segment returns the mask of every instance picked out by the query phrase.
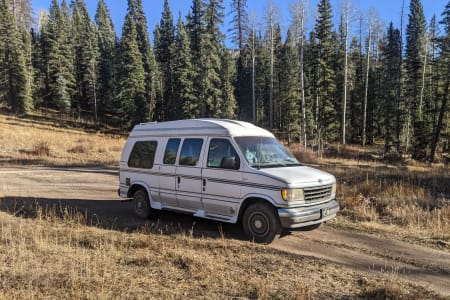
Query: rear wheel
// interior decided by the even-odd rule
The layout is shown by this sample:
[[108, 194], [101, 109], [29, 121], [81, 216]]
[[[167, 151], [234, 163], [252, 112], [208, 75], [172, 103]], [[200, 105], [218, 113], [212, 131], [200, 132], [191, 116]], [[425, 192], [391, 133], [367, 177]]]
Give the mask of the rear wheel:
[[243, 229], [248, 238], [258, 243], [271, 243], [274, 239], [279, 237], [282, 230], [278, 215], [274, 207], [268, 204], [264, 203], [256, 203], [249, 206], [245, 211], [243, 215], [242, 223]]
[[146, 191], [139, 189], [133, 195], [134, 212], [139, 218], [146, 219], [154, 215], [155, 213], [153, 209], [151, 208], [149, 199]]

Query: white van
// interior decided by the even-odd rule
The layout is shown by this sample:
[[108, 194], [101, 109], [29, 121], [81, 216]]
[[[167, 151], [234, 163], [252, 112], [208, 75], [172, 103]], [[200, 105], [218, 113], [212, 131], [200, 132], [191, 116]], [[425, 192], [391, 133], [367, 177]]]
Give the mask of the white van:
[[133, 198], [135, 214], [145, 219], [157, 210], [171, 210], [191, 214], [195, 216], [230, 223], [241, 222], [245, 233], [252, 240], [263, 243], [270, 243], [285, 229], [302, 227], [315, 228], [322, 223], [335, 217], [340, 205], [335, 201], [336, 185], [335, 177], [325, 172], [302, 165], [288, 150], [277, 141], [272, 133], [247, 122], [218, 119], [193, 119], [136, 125], [130, 134], [122, 153], [120, 164], [120, 181], [119, 196], [126, 198]]

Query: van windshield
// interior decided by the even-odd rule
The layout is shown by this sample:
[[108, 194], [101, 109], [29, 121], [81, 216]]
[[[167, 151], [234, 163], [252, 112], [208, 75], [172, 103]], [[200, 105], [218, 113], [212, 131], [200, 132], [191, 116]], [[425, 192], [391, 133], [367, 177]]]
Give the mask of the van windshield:
[[235, 137], [234, 139], [238, 145], [243, 155], [251, 167], [262, 168], [287, 167], [301, 165], [295, 157], [281, 144], [276, 139], [269, 137]]

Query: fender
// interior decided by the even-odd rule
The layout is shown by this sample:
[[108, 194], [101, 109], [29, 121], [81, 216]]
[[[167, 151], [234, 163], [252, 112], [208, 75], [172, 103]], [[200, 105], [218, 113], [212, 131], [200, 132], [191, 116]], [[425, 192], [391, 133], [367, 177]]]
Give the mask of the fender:
[[160, 202], [156, 202], [153, 198], [151, 193], [152, 189], [151, 188], [146, 182], [140, 181], [137, 181], [133, 182], [129, 189], [128, 194], [130, 190], [131, 191], [134, 190], [138, 187], [141, 187], [145, 189], [149, 198], [150, 204], [150, 206], [154, 209], [161, 209], [161, 205]]
[[251, 194], [246, 194], [246, 195], [242, 197], [242, 202], [249, 198], [259, 198], [267, 201], [271, 204], [276, 207], [279, 206], [272, 197], [269, 196], [264, 194], [254, 193], [249, 193]]
[[266, 201], [275, 207], [277, 207], [280, 205], [277, 205], [273, 198], [263, 194], [253, 193], [249, 193], [251, 194], [247, 194], [241, 199], [243, 199], [240, 206], [239, 205], [239, 209], [237, 213], [237, 216], [239, 216], [239, 220], [243, 212], [242, 208], [247, 205], [243, 205], [247, 200], [248, 199], [260, 199], [264, 201]]

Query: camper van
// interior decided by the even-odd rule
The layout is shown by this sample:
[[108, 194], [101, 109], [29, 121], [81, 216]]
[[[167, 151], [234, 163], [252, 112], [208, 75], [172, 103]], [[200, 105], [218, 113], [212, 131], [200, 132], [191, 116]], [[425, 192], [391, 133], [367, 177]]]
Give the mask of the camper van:
[[335, 199], [336, 189], [336, 180], [333, 175], [304, 165], [300, 162], [268, 131], [247, 122], [219, 119], [193, 119], [155, 123], [148, 123], [136, 125], [131, 132], [123, 150], [120, 163], [120, 184], [118, 192], [121, 197], [132, 199], [135, 215], [146, 219], [159, 210], [169, 210], [218, 221], [232, 223], [240, 222], [247, 237], [258, 243], [270, 243], [281, 234], [282, 230], [304, 227], [308, 229], [313, 229], [336, 216], [339, 206]]

